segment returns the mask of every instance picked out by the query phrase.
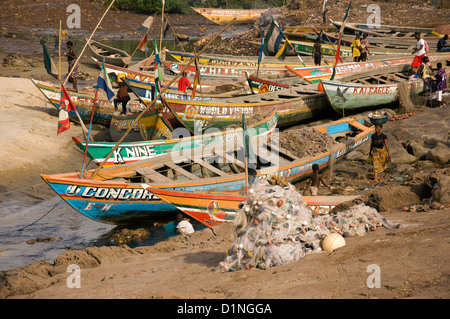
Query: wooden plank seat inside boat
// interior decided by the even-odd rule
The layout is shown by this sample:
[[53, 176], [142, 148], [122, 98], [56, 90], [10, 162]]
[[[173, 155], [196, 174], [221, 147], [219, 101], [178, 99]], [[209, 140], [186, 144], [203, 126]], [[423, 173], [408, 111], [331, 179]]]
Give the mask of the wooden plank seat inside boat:
[[162, 183], [169, 182], [172, 180], [152, 169], [148, 167], [141, 167], [137, 169], [136, 168], [136, 172], [144, 177], [144, 182], [151, 182]]
[[165, 162], [165, 165], [174, 170], [175, 172], [185, 176], [188, 178], [192, 180], [197, 180], [200, 178], [181, 167], [172, 162], [168, 161], [170, 162]]
[[[177, 158], [166, 159], [151, 166], [147, 166], [144, 161], [139, 166], [131, 170], [109, 174], [104, 169], [99, 172], [98, 178], [105, 179], [104, 177], [113, 175], [115, 179], [120, 180], [127, 179], [133, 182], [137, 182], [162, 184], [171, 183], [176, 180], [187, 180], [196, 181], [206, 178], [229, 177], [233, 175], [245, 173], [244, 153], [241, 145], [235, 144], [228, 149], [225, 143], [223, 149], [215, 148], [209, 152], [203, 152], [196, 156], [184, 154]], [[255, 162], [253, 167], [258, 170], [268, 167], [282, 167], [287, 166], [302, 159], [300, 154], [295, 154], [291, 151], [285, 148], [275, 140], [265, 141], [258, 145], [254, 144], [256, 138], [252, 144]], [[348, 129], [334, 133], [328, 133], [332, 138], [351, 144], [355, 136], [366, 129], [364, 125], [355, 120], [348, 123]], [[318, 127], [317, 130], [323, 133], [327, 133], [327, 125], [322, 127]]]

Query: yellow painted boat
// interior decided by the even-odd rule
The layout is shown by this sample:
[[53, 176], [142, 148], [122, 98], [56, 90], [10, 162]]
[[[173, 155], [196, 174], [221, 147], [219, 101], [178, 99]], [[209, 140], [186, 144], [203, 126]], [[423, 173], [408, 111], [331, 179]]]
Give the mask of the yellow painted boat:
[[260, 17], [261, 13], [267, 9], [231, 9], [209, 8], [198, 8], [190, 7], [195, 11], [211, 21], [215, 23], [220, 25], [224, 25], [236, 18], [234, 24], [243, 24], [250, 23], [256, 20]]

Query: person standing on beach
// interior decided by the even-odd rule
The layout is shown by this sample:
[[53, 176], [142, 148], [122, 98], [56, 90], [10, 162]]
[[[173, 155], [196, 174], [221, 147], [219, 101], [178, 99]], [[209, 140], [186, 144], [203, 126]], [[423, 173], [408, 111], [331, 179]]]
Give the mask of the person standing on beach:
[[72, 69], [75, 64], [77, 57], [77, 55], [74, 49], [72, 41], [68, 41], [67, 40], [66, 45], [69, 51], [64, 54], [67, 56], [68, 65], [69, 81], [72, 82], [74, 91], [77, 92], [77, 79], [79, 75], [78, 65], [76, 65], [72, 72], [73, 73], [70, 73]]
[[321, 183], [325, 186], [330, 190], [332, 190], [330, 186], [326, 184], [322, 177], [322, 176], [319, 172], [319, 166], [316, 162], [312, 167], [313, 172], [310, 179], [305, 188], [303, 194], [305, 195], [309, 189], [312, 196], [316, 196], [318, 192], [319, 187]]
[[358, 62], [360, 58], [362, 48], [361, 47], [360, 35], [361, 34], [357, 33], [354, 40], [353, 40], [351, 45], [352, 51], [353, 60], [354, 62]]
[[367, 33], [365, 33], [364, 32], [363, 37], [361, 40], [361, 53], [359, 61], [362, 62], [364, 62], [368, 60], [368, 54], [370, 54], [369, 47], [370, 43], [369, 42]]
[[381, 132], [382, 125], [375, 125], [375, 133], [372, 135], [370, 148], [369, 155], [372, 161], [374, 174], [374, 182], [379, 183], [378, 174], [385, 171], [384, 178], [387, 178], [387, 160], [391, 161], [391, 158], [387, 141], [387, 136]]
[[421, 37], [420, 32], [415, 32], [415, 37], [417, 41], [416, 46], [417, 47], [413, 49], [413, 55], [415, 52], [415, 56], [413, 61], [411, 65], [411, 69], [413, 72], [413, 68], [419, 68], [420, 66], [423, 62], [423, 60], [426, 55], [426, 48], [424, 39]]
[[322, 55], [321, 50], [321, 41], [320, 37], [317, 37], [316, 42], [313, 47], [312, 52], [312, 54], [314, 61], [315, 66], [320, 66], [321, 64]]
[[446, 73], [443, 67], [441, 62], [437, 63], [437, 68], [438, 70], [436, 76], [435, 75], [436, 81], [436, 99], [438, 102], [438, 106], [439, 108], [443, 106], [442, 97], [442, 92], [446, 87]]

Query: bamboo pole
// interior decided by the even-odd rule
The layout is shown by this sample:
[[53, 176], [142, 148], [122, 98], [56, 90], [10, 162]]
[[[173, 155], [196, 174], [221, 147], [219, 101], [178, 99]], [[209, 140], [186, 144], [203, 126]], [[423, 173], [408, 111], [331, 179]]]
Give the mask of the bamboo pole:
[[[65, 86], [70, 76], [74, 70], [78, 63], [88, 44], [92, 38], [94, 34], [100, 25], [106, 15], [107, 11], [108, 12], [115, 1], [116, 0], [112, 0], [112, 1], [106, 10], [95, 28], [91, 34], [89, 38], [81, 52], [78, 56], [77, 59], [74, 64], [65, 80], [63, 84]], [[75, 108], [75, 112], [79, 120], [84, 134], [87, 139], [88, 131], [77, 110]]]
[[209, 46], [213, 42], [234, 22], [236, 18], [233, 18], [212, 40], [203, 47], [201, 51], [200, 51], [192, 58], [190, 60], [176, 76], [165, 86], [162, 89], [158, 94], [152, 101], [148, 106], [145, 102], [146, 107], [136, 118], [119, 141], [116, 144], [110, 152], [105, 158], [104, 160], [99, 166], [93, 173], [90, 177], [91, 179], [95, 177], [104, 165], [130, 132], [146, 111], [150, 109], [162, 95], [183, 73]]
[[115, 0], [112, 0], [112, 1], [106, 10], [95, 28], [91, 34], [88, 40], [84, 46], [81, 52], [78, 56], [78, 57], [63, 84], [65, 86], [68, 80], [74, 69], [78, 63], [88, 44], [92, 38], [94, 34], [100, 25], [107, 13], [110, 9], [113, 4], [114, 4]]
[[163, 52], [161, 51], [162, 45], [163, 32], [164, 26], [164, 14], [165, 0], [162, 0], [162, 11], [161, 16], [162, 14], [161, 23], [161, 30], [160, 39], [159, 52]]
[[62, 23], [60, 19], [59, 26], [59, 32], [58, 37], [59, 41], [58, 45], [59, 57], [59, 72], [58, 77], [60, 83], [61, 81], [61, 49], [61, 35], [62, 37], [61, 31], [61, 27]]

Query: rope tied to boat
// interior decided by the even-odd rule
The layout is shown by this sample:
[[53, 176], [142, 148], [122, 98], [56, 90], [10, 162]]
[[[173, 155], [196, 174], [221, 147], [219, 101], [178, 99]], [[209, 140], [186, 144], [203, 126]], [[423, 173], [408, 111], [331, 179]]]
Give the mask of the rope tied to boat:
[[27, 228], [33, 225], [42, 219], [55, 209], [63, 200], [61, 198], [51, 209], [42, 216], [30, 224], [18, 230], [18, 231], [22, 231]]

